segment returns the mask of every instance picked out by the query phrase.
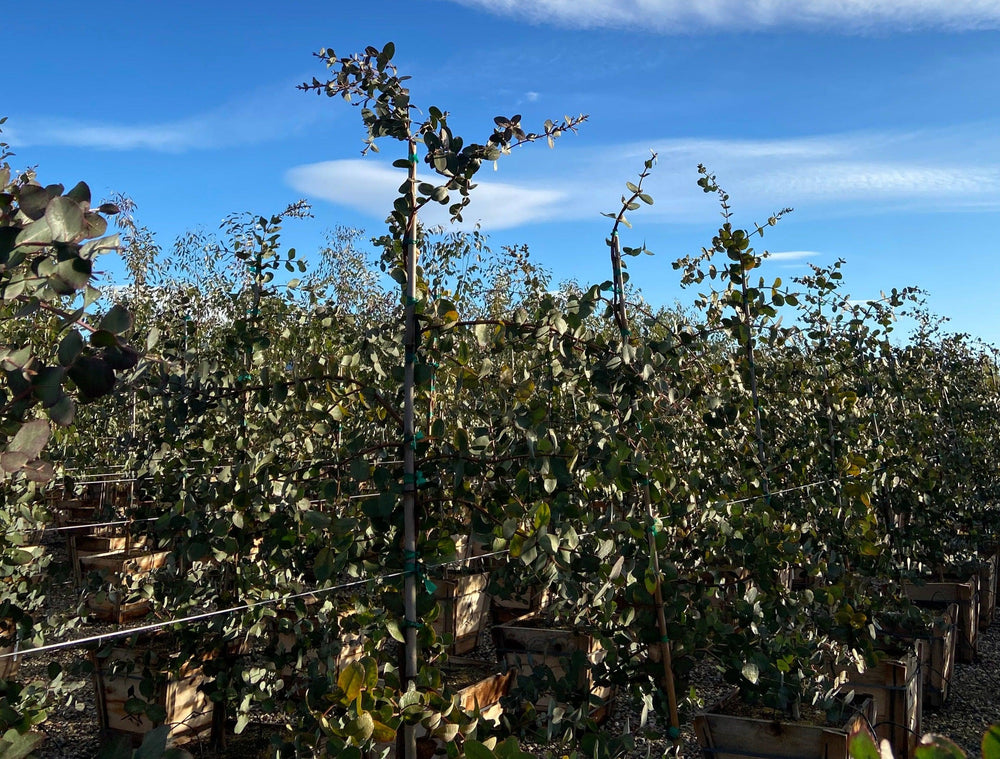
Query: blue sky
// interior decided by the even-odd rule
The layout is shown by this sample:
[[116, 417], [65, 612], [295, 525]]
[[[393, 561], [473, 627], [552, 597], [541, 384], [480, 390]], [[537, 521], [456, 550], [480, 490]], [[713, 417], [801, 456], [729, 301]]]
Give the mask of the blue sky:
[[526, 243], [555, 276], [589, 282], [608, 279], [605, 218], [652, 148], [661, 158], [647, 187], [657, 202], [635, 214], [625, 244], [645, 242], [657, 255], [631, 262], [632, 279], [655, 304], [686, 298], [669, 263], [709, 242], [719, 221], [717, 205], [696, 186], [698, 162], [707, 163], [732, 195], [738, 225], [747, 226], [784, 206], [797, 209], [766, 236], [763, 247], [779, 254], [765, 273], [787, 279], [805, 271], [805, 260], [826, 263], [845, 257], [848, 288], [857, 299], [911, 284], [927, 289], [933, 310], [952, 319], [948, 327], [1000, 343], [995, 291], [1000, 275], [1000, 147], [1000, 0], [991, 0], [371, 0], [364, 4], [292, 2], [106, 2], [95, 5], [39, 0], [29, 13], [5, 14], [9, 93], [0, 108], [15, 167], [37, 166], [42, 183], [88, 181], [97, 197], [125, 192], [164, 246], [189, 228], [213, 229], [232, 211], [271, 214], [302, 196], [312, 202], [315, 219], [290, 223], [284, 239], [304, 253], [317, 248], [325, 230], [342, 223], [378, 234], [400, 177], [391, 169], [392, 147], [362, 159], [359, 115], [340, 101], [297, 92], [294, 85], [325, 72], [312, 53], [325, 46], [344, 54], [393, 40], [401, 73], [410, 74], [415, 103], [449, 110], [456, 133], [481, 141], [490, 133], [493, 116], [520, 113], [527, 128], [564, 115], [590, 114], [579, 134], [565, 136], [552, 151], [536, 145], [502, 160], [496, 173], [487, 169], [467, 218], [481, 220], [494, 245]]

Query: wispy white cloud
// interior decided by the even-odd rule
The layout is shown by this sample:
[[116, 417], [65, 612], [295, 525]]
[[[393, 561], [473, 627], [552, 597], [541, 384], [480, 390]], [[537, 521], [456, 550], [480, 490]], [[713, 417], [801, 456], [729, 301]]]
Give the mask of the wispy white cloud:
[[[401, 182], [405, 177], [401, 172], [375, 160], [352, 159], [321, 162], [296, 167], [286, 172], [286, 181], [293, 188], [309, 197], [323, 199], [378, 218], [384, 218], [391, 207]], [[494, 230], [514, 227], [558, 215], [557, 206], [567, 197], [565, 192], [551, 187], [547, 189], [486, 180], [477, 182], [470, 208], [463, 214], [465, 228], [480, 222], [484, 228]], [[431, 225], [448, 223], [447, 207], [432, 203], [421, 212], [426, 223]]]
[[652, 29], [669, 33], [706, 29], [739, 30], [762, 30], [786, 27], [802, 27], [828, 30], [832, 28], [853, 32], [888, 28], [894, 31], [930, 28], [960, 30], [1000, 28], [1000, 4], [993, 0], [831, 0], [453, 0], [463, 5], [480, 8], [493, 13], [523, 18], [536, 23], [550, 23], [583, 28], [607, 27]]
[[780, 252], [769, 252], [768, 256], [768, 260], [777, 261], [792, 261], [810, 258], [817, 258], [823, 255], [815, 251], [782, 251]]
[[757, 181], [762, 189], [780, 186], [791, 196], [802, 199], [815, 198], [853, 200], [892, 197], [901, 199], [927, 197], [971, 197], [985, 189], [997, 187], [1000, 173], [997, 167], [983, 169], [969, 166], [951, 168], [901, 163], [847, 161], [839, 163], [817, 161], [804, 170], [783, 171], [778, 169], [762, 174]]
[[[600, 212], [618, 212], [626, 180], [632, 180], [652, 148], [658, 155], [658, 163], [642, 187], [655, 201], [629, 215], [637, 223], [706, 223], [718, 218], [719, 205], [695, 186], [697, 164], [704, 163], [717, 172], [741, 224], [764, 221], [782, 207], [795, 206], [797, 216], [822, 217], [890, 212], [1000, 209], [1000, 146], [987, 137], [996, 132], [996, 124], [981, 123], [944, 130], [908, 133], [872, 132], [757, 140], [654, 138], [645, 143], [574, 147], [569, 141], [552, 151], [532, 151], [530, 161], [519, 155], [500, 162], [500, 174], [484, 171], [466, 218], [498, 230], [535, 222], [600, 220]], [[361, 211], [381, 220], [387, 214], [401, 180], [400, 173], [375, 160], [342, 160], [299, 166], [286, 173], [286, 182], [299, 192]], [[821, 254], [811, 251], [783, 251], [773, 257], [788, 264]], [[446, 210], [436, 206], [427, 208], [429, 223], [445, 223]]]
[[12, 118], [5, 129], [5, 138], [13, 147], [48, 146], [66, 146], [105, 150], [124, 151], [142, 150], [173, 153], [259, 143], [296, 132], [316, 120], [318, 112], [301, 103], [302, 98], [292, 99], [289, 94], [296, 94], [290, 84], [282, 84], [221, 105], [205, 112], [179, 119], [157, 122], [94, 121], [45, 116], [26, 116]]
[[[852, 213], [978, 209], [1000, 209], [1000, 146], [989, 139], [999, 126], [993, 122], [917, 132], [864, 132], [761, 140], [652, 138], [644, 142], [583, 151], [560, 146], [550, 158], [542, 156], [531, 162], [531, 171], [540, 178], [556, 175], [560, 163], [574, 167], [576, 174], [563, 178], [571, 193], [560, 209], [564, 218], [595, 217], [600, 211], [613, 211], [628, 179], [632, 179], [651, 149], [658, 154], [658, 162], [643, 186], [656, 203], [634, 212], [646, 221], [703, 222], [716, 214], [718, 206], [695, 187], [696, 167], [700, 162], [716, 172], [742, 222], [763, 221], [778, 209], [791, 205], [800, 213], [825, 216]], [[512, 162], [520, 181], [525, 181], [521, 164]]]

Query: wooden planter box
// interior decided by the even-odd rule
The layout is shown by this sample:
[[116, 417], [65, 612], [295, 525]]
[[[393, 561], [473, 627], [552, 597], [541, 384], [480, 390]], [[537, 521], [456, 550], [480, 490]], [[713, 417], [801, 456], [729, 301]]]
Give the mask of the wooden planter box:
[[[0, 680], [9, 680], [15, 678], [19, 670], [21, 656], [6, 656], [0, 660]], [[18, 649], [14, 642], [4, 645], [0, 645], [0, 655], [14, 654]]]
[[904, 583], [904, 592], [915, 604], [929, 608], [944, 609], [952, 603], [958, 604], [957, 628], [958, 633], [956, 657], [960, 663], [974, 663], [978, 656], [978, 623], [979, 617], [978, 594], [978, 576], [973, 576], [963, 582], [928, 582], [924, 584]]
[[954, 669], [957, 637], [956, 620], [958, 613], [958, 605], [953, 603], [937, 615], [927, 631], [919, 634], [894, 632], [895, 639], [914, 645], [918, 653], [923, 683], [923, 705], [935, 708], [943, 707], [949, 696], [949, 687]]
[[[213, 720], [213, 703], [199, 687], [206, 681], [201, 666], [183, 666], [177, 674], [165, 667], [152, 671], [155, 684], [151, 699], [144, 696], [140, 690], [143, 675], [142, 652], [124, 648], [113, 648], [107, 657], [92, 656], [94, 667], [94, 678], [99, 725], [105, 737], [126, 736], [137, 746], [145, 734], [160, 724], [170, 725], [168, 743], [174, 745], [186, 743], [210, 732]], [[165, 709], [166, 717], [162, 723], [155, 723], [144, 713], [137, 714], [130, 708], [141, 702]]]
[[489, 578], [487, 573], [447, 577], [438, 581], [435, 596], [441, 607], [441, 613], [432, 625], [438, 634], [450, 634], [454, 636], [454, 642], [448, 649], [449, 653], [460, 655], [474, 650], [478, 643], [479, 635], [485, 624], [488, 610], [489, 598], [486, 589]]
[[[502, 715], [501, 699], [507, 695], [516, 677], [516, 672], [512, 670], [506, 673], [497, 673], [487, 664], [482, 661], [451, 657], [445, 665], [443, 673], [447, 682], [474, 680], [469, 684], [456, 691], [456, 699], [460, 708], [469, 713], [480, 710], [481, 719], [496, 725]], [[418, 759], [447, 755], [447, 750], [441, 740], [427, 735], [427, 729], [419, 724], [416, 728]], [[396, 744], [376, 743], [372, 750], [363, 754], [365, 759], [397, 759]]]
[[82, 578], [85, 580], [92, 572], [98, 573], [104, 586], [111, 586], [109, 590], [88, 597], [86, 602], [88, 607], [98, 619], [120, 624], [143, 617], [151, 611], [151, 602], [145, 599], [128, 601], [123, 586], [123, 579], [127, 576], [134, 579], [144, 577], [154, 570], [163, 566], [170, 554], [165, 551], [158, 552], [129, 554], [125, 552], [112, 552], [81, 557], [79, 561]]
[[877, 716], [874, 726], [879, 740], [887, 740], [892, 747], [895, 759], [913, 759], [918, 740], [921, 733], [924, 670], [921, 666], [922, 649], [926, 647], [926, 641], [919, 640], [915, 650], [898, 658], [888, 658], [861, 673], [856, 670], [848, 673], [845, 689], [868, 695], [873, 699]]
[[956, 659], [958, 633], [957, 628], [957, 620], [959, 612], [959, 604], [952, 603], [936, 618], [932, 626], [931, 635], [923, 652], [922, 666], [924, 669], [925, 703], [934, 707], [942, 707], [948, 698]]
[[68, 549], [75, 580], [78, 586], [82, 586], [86, 574], [81, 565], [80, 560], [85, 557], [121, 553], [131, 553], [137, 549], [145, 548], [147, 541], [146, 536], [123, 536], [83, 534], [75, 535], [71, 534], [68, 538]]
[[479, 560], [474, 559], [489, 552], [489, 547], [480, 535], [470, 534], [451, 534], [451, 538], [456, 545], [456, 557], [461, 563], [452, 566], [467, 568], [476, 571], [484, 571], [490, 568], [496, 560], [495, 558]]
[[855, 734], [864, 733], [875, 739], [869, 726], [876, 718], [874, 703], [870, 698], [859, 698], [847, 708], [847, 717], [841, 725], [825, 726], [737, 716], [725, 713], [738, 701], [735, 693], [709, 710], [694, 716], [694, 729], [705, 759], [741, 759], [765, 757], [776, 759], [850, 759], [849, 746]]
[[479, 661], [455, 657], [451, 657], [445, 666], [443, 674], [447, 683], [464, 682], [471, 678], [473, 682], [460, 688], [456, 692], [458, 704], [463, 711], [471, 713], [479, 709], [483, 719], [496, 724], [502, 715], [501, 699], [507, 696], [516, 678], [517, 672], [512, 669], [502, 673], [495, 672], [495, 664], [491, 666]]
[[100, 576], [103, 583], [120, 584], [124, 576], [137, 577], [148, 575], [151, 571], [163, 567], [171, 552], [166, 551], [148, 552], [137, 552], [112, 551], [105, 553], [81, 557], [81, 567], [85, 577], [91, 572], [97, 572]]
[[[606, 654], [600, 643], [592, 636], [584, 632], [562, 629], [551, 629], [544, 617], [536, 613], [530, 613], [508, 623], [495, 626], [493, 630], [498, 656], [508, 669], [516, 669], [519, 675], [530, 677], [535, 668], [547, 667], [557, 681], [567, 679], [566, 660], [576, 652], [583, 653], [586, 663], [579, 673], [575, 687], [578, 694], [587, 696], [589, 701], [589, 715], [599, 723], [610, 715], [615, 693], [614, 687], [595, 684], [592, 668], [603, 660]], [[544, 695], [534, 704], [540, 712], [547, 712], [552, 695]]]
[[531, 612], [537, 612], [548, 607], [550, 600], [549, 588], [541, 589], [530, 587], [522, 598], [503, 598], [491, 595], [489, 603], [493, 625], [504, 624], [516, 620]]
[[97, 521], [97, 508], [96, 504], [79, 499], [66, 499], [57, 503], [53, 510], [57, 527], [72, 527], [92, 524]]

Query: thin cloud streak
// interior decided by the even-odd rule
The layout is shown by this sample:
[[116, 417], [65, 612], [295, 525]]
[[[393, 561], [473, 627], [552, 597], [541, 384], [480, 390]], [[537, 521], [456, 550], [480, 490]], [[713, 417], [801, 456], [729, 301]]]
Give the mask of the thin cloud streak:
[[782, 251], [778, 252], [768, 252], [767, 260], [772, 261], [789, 261], [821, 257], [821, 253], [814, 251]]
[[[473, 204], [464, 216], [497, 230], [533, 223], [557, 221], [598, 221], [602, 212], [617, 212], [626, 181], [633, 178], [652, 148], [659, 160], [642, 187], [655, 201], [628, 215], [637, 223], [704, 223], [718, 218], [718, 201], [696, 188], [697, 164], [704, 163], [717, 172], [742, 225], [764, 220], [786, 205], [813, 218], [839, 216], [846, 212], [868, 214], [925, 211], [987, 210], [1000, 208], [1000, 150], [980, 139], [982, 134], [995, 132], [995, 124], [980, 124], [922, 133], [859, 133], [765, 140], [655, 139], [642, 143], [537, 151], [531, 161], [510, 161], [501, 168], [506, 182], [493, 181], [489, 171], [473, 195]], [[301, 193], [349, 207], [380, 219], [388, 212], [401, 180], [400, 173], [374, 160], [338, 160], [296, 167], [286, 172], [286, 183]], [[428, 223], [446, 223], [446, 210], [436, 205], [426, 208]], [[788, 251], [778, 257], [793, 261], [816, 253], [808, 251]]]
[[958, 30], [1000, 29], [1000, 5], [992, 0], [808, 0], [452, 0], [460, 4], [500, 15], [522, 18], [534, 23], [546, 23], [579, 28], [633, 28], [650, 29], [665, 33], [681, 33], [704, 30], [767, 30], [785, 28], [835, 29], [851, 33], [875, 31], [887, 28], [895, 32], [930, 28]]
[[288, 96], [291, 85], [268, 89], [197, 115], [171, 121], [129, 124], [49, 117], [28, 116], [11, 118], [4, 136], [13, 147], [58, 146], [117, 151], [148, 151], [168, 153], [180, 153], [192, 150], [207, 150], [259, 143], [298, 132], [319, 119], [319, 112]]
[[[327, 161], [295, 167], [287, 172], [285, 178], [288, 185], [309, 197], [322, 199], [379, 218], [384, 218], [391, 207], [401, 182], [406, 177], [400, 171], [373, 160], [352, 159]], [[472, 195], [473, 202], [463, 214], [465, 220], [459, 228], [470, 228], [479, 222], [485, 229], [496, 230], [510, 228], [558, 216], [555, 210], [567, 194], [555, 188], [545, 189], [491, 181], [479, 181]], [[431, 202], [421, 213], [424, 222], [430, 225], [447, 224], [449, 219], [446, 206]]]
[[[923, 132], [869, 132], [761, 140], [703, 139], [651, 139], [647, 142], [588, 151], [585, 173], [570, 179], [574, 195], [565, 212], [570, 218], [610, 211], [631, 169], [637, 170], [652, 150], [658, 154], [658, 162], [643, 187], [655, 199], [655, 204], [636, 212], [646, 219], [673, 222], [704, 221], [717, 213], [718, 205], [695, 187], [697, 165], [702, 164], [718, 174], [719, 183], [728, 191], [739, 216], [752, 215], [762, 220], [787, 205], [812, 215], [835, 216], [847, 211], [864, 214], [910, 210], [931, 211], [984, 210], [1000, 208], [1000, 149], [984, 140], [984, 135], [995, 134], [998, 125], [985, 123]], [[563, 151], [561, 158], [571, 164], [577, 163]], [[540, 166], [538, 170], [550, 175], [554, 169]], [[600, 208], [594, 198], [605, 198]]]

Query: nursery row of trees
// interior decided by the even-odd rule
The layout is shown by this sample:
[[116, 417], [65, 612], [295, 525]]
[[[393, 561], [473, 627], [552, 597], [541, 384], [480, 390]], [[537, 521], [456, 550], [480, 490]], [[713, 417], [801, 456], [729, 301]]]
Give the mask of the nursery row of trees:
[[[615, 755], [635, 738], [597, 732], [587, 693], [559, 693], [565, 708], [538, 715], [526, 680], [527, 705], [492, 726], [452, 706], [445, 651], [452, 639], [435, 631], [435, 584], [456, 565], [457, 536], [473, 537], [496, 554], [473, 568], [490, 571], [490, 592], [500, 600], [548, 589], [547, 620], [592, 633], [607, 652], [592, 676], [625, 691], [667, 730], [695, 663], [710, 660], [751, 700], [789, 711], [831, 697], [844, 664], [870, 660], [884, 631], [922, 619], [902, 595], [902, 582], [972, 565], [995, 538], [1000, 402], [995, 351], [968, 336], [939, 333], [912, 288], [892, 289], [875, 301], [852, 300], [837, 261], [788, 282], [761, 278], [759, 242], [784, 213], [741, 229], [715, 176], [701, 167], [697, 184], [720, 203], [724, 222], [702, 251], [674, 263], [682, 284], [697, 293], [692, 309], [650, 308], [628, 284], [627, 222], [654, 200], [641, 188], [654, 156], [609, 214], [609, 281], [553, 287], [550, 274], [522, 249], [490, 250], [486, 235], [423, 228], [418, 211], [436, 201], [460, 219], [478, 167], [530, 142], [555, 140], [584, 121], [547, 122], [537, 134], [524, 131], [519, 116], [499, 118], [483, 144], [463, 142], [436, 107], [418, 122], [389, 47], [347, 57], [321, 52], [332, 77], [303, 87], [359, 104], [369, 144], [395, 144], [403, 187], [370, 256], [358, 231], [340, 229], [321, 252], [304, 257], [281, 245], [282, 227], [309, 212], [300, 202], [272, 215], [237, 214], [215, 235], [192, 232], [165, 251], [123, 197], [93, 209], [85, 184], [66, 190], [0, 167], [0, 436], [5, 491], [1, 619], [24, 646], [73, 635], [84, 607], [45, 617], [38, 613], [43, 589], [23, 547], [57, 509], [45, 494], [78, 494], [95, 473], [124, 473], [130, 491], [124, 515], [132, 533], [171, 553], [163, 568], [113, 589], [95, 580], [90, 592], [147, 599], [159, 621], [236, 608], [196, 622], [170, 626], [175, 664], [203, 661], [221, 743], [228, 712], [242, 730], [254, 708], [284, 711], [287, 725], [274, 741], [281, 756], [318, 752], [343, 757], [405, 734], [404, 754], [419, 730], [446, 740], [448, 755], [520, 755], [508, 735], [582, 736], [587, 755]], [[67, 687], [54, 669], [45, 686], [4, 681], [3, 726], [23, 733]], [[96, 255], [120, 249], [129, 273], [125, 286], [98, 293], [92, 274]], [[366, 656], [345, 668], [335, 666], [341, 642], [363, 632]], [[892, 332], [901, 309], [915, 316], [917, 328], [906, 340]], [[276, 648], [274, 630], [294, 634], [294, 644]], [[107, 217], [115, 217], [123, 237], [106, 237]], [[412, 179], [421, 160], [434, 181]], [[305, 673], [305, 687], [294, 686], [289, 667]]]

